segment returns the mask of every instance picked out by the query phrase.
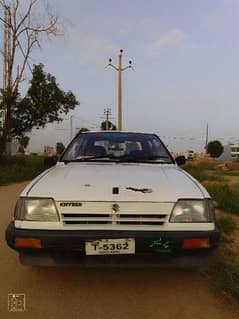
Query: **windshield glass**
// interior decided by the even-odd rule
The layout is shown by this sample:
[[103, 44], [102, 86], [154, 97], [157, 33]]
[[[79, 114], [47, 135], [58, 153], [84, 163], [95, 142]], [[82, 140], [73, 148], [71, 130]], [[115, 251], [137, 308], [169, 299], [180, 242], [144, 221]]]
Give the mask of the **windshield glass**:
[[146, 162], [144, 161], [167, 163], [174, 163], [168, 151], [159, 138], [155, 135], [151, 134], [110, 132], [100, 132], [98, 133], [87, 133], [81, 134], [75, 138], [69, 146], [60, 161], [68, 162], [73, 161], [91, 161], [96, 160], [119, 161], [129, 161]]

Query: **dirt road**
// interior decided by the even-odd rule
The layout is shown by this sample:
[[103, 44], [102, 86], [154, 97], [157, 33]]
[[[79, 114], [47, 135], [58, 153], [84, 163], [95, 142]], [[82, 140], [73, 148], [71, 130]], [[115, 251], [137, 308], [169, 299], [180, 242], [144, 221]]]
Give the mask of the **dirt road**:
[[[36, 319], [40, 318], [49, 319], [74, 318], [95, 319], [102, 318], [106, 319], [111, 318], [117, 319], [136, 318], [164, 319], [168, 318], [189, 319], [212, 319], [235, 319], [239, 317], [235, 306], [228, 306], [209, 286], [205, 278], [195, 271], [148, 269], [103, 270], [72, 268], [34, 269], [22, 266], [19, 263], [17, 254], [6, 246], [5, 239], [5, 228], [11, 219], [16, 199], [25, 183], [2, 187], [0, 187], [0, 318], [4, 319], [13, 318]], [[26, 311], [15, 313], [8, 311], [8, 293], [24, 293], [26, 297]]]

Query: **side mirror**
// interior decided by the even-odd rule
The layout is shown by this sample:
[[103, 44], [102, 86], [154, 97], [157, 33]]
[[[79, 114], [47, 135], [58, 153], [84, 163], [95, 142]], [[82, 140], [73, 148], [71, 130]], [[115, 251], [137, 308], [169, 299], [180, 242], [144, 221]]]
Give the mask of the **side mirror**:
[[51, 156], [49, 157], [45, 157], [44, 160], [44, 166], [48, 168], [53, 166], [56, 165], [57, 161], [57, 157], [55, 156]]
[[185, 156], [179, 156], [175, 158], [175, 160], [178, 166], [184, 165], [186, 163], [186, 159]]

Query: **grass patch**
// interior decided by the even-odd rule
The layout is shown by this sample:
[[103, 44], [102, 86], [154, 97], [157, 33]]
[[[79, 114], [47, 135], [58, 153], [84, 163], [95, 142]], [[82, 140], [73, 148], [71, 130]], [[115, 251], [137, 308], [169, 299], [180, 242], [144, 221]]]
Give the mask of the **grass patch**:
[[215, 256], [211, 262], [210, 267], [207, 271], [207, 273], [211, 279], [211, 280], [216, 287], [222, 291], [231, 295], [236, 299], [239, 300], [239, 264], [236, 260], [229, 256], [223, 255], [218, 255], [220, 256]]
[[217, 227], [219, 228], [221, 235], [221, 242], [217, 250], [211, 258], [209, 263], [206, 268], [203, 272], [208, 278], [212, 286], [213, 286], [221, 293], [226, 294], [226, 297], [232, 296], [234, 298], [239, 302], [239, 261], [236, 247], [233, 247], [234, 243], [234, 239], [237, 233], [233, 233], [236, 228], [236, 221], [228, 214], [220, 213], [216, 220]]
[[45, 170], [44, 163], [44, 157], [36, 156], [5, 156], [0, 159], [0, 185], [4, 185], [8, 184], [32, 179], [38, 175]]
[[217, 203], [219, 208], [228, 212], [230, 212], [239, 215], [239, 186], [231, 187], [229, 185], [225, 184], [218, 184], [214, 184], [204, 185], [209, 193], [212, 197]]
[[239, 176], [239, 171], [233, 171], [235, 170], [230, 171], [218, 170], [216, 172], [217, 175], [222, 176]]
[[217, 168], [218, 163], [217, 162], [205, 161], [200, 161], [202, 162], [197, 162], [193, 163], [193, 162], [186, 164], [186, 167], [196, 167], [201, 170], [216, 170]]
[[185, 165], [184, 170], [187, 172], [191, 175], [196, 179], [201, 182], [207, 180], [208, 175], [203, 171], [198, 168], [199, 167], [193, 166], [186, 166]]
[[223, 175], [219, 174], [215, 174], [216, 171], [213, 171], [213, 175], [212, 172], [207, 170], [199, 164], [198, 166], [192, 165], [186, 165], [184, 168], [185, 172], [186, 171], [196, 179], [200, 182], [206, 181], [210, 181], [221, 182], [225, 181], [225, 179]]
[[233, 216], [227, 215], [222, 215], [224, 216], [217, 217], [216, 220], [216, 224], [219, 230], [222, 235], [227, 234], [229, 234], [234, 231], [235, 227], [235, 223], [232, 217]]
[[218, 203], [218, 207], [223, 210], [239, 215], [239, 185], [231, 185], [226, 183], [227, 181], [226, 176], [239, 176], [239, 172], [236, 167], [234, 163], [227, 163], [228, 170], [223, 170], [218, 168], [218, 163], [212, 162], [200, 162], [198, 163], [189, 163], [184, 166], [184, 170], [186, 171], [196, 179], [203, 184], [210, 194], [214, 200]]
[[196, 162], [194, 163], [188, 163], [184, 166], [184, 170], [186, 171], [199, 181], [201, 182], [204, 181], [216, 181], [221, 182], [225, 181], [225, 177], [228, 176], [239, 176], [239, 168], [237, 167], [235, 162], [225, 164], [225, 169], [219, 169], [218, 167], [219, 163], [211, 162]]
[[222, 176], [218, 175], [212, 175], [208, 174], [205, 180], [210, 181], [220, 182], [224, 182], [225, 180], [226, 179]]

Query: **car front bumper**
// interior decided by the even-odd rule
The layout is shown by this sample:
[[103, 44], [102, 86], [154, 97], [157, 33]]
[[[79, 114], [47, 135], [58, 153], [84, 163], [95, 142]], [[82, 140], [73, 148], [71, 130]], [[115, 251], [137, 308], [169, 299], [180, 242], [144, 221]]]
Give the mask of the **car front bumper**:
[[[49, 230], [19, 229], [14, 227], [14, 222], [11, 222], [6, 231], [6, 241], [9, 246], [20, 253], [20, 261], [24, 264], [39, 266], [70, 265], [78, 264], [84, 266], [128, 266], [139, 266], [192, 267], [202, 264], [207, 256], [217, 247], [219, 240], [219, 231], [216, 229], [212, 231], [136, 231], [82, 230]], [[85, 250], [85, 242], [90, 240], [105, 239], [112, 239], [115, 238], [135, 238], [135, 254], [129, 255], [107, 255], [87, 256]], [[20, 238], [27, 239], [31, 238], [38, 239], [41, 243], [41, 248], [20, 247], [16, 247], [15, 242], [15, 238]], [[192, 248], [184, 247], [184, 241], [188, 239], [201, 239], [204, 238], [209, 238], [209, 247]], [[170, 244], [168, 246], [162, 245], [159, 247], [153, 243], [159, 239]]]

